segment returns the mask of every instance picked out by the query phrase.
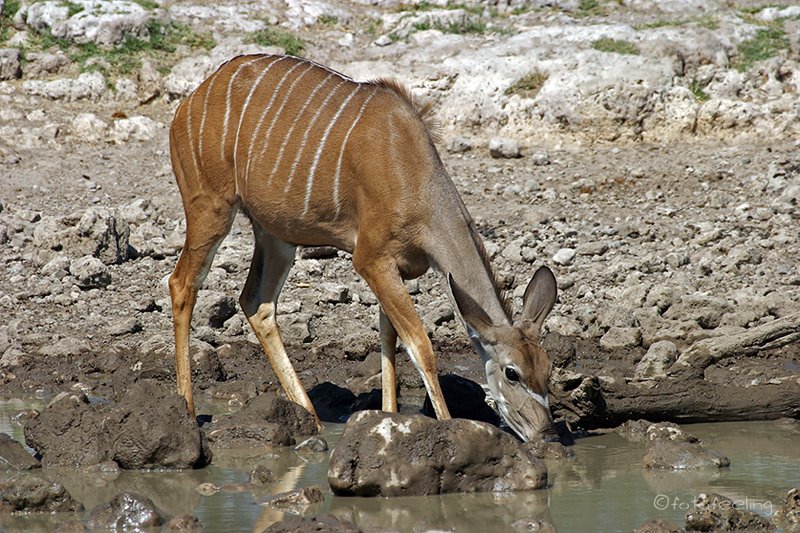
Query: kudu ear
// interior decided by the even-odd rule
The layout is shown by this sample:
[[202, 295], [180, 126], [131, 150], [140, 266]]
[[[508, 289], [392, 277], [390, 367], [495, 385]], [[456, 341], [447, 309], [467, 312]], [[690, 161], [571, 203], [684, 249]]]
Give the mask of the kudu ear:
[[454, 281], [452, 274], [448, 274], [448, 283], [455, 302], [459, 312], [467, 325], [470, 337], [480, 337], [481, 339], [490, 340], [490, 332], [494, 326], [490, 318], [483, 308]]
[[535, 273], [524, 292], [522, 315], [520, 319], [522, 329], [528, 337], [536, 337], [540, 335], [542, 326], [547, 316], [554, 306], [557, 296], [557, 286], [555, 276], [548, 267], [540, 267]]

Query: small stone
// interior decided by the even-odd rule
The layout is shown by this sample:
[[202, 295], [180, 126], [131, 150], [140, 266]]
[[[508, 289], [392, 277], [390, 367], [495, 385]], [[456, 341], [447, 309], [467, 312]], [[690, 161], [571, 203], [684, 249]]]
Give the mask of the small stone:
[[296, 445], [294, 449], [298, 451], [324, 452], [329, 449], [328, 444], [323, 438], [319, 437], [311, 437]]
[[544, 166], [549, 165], [551, 161], [549, 155], [543, 152], [539, 152], [532, 155], [532, 163], [536, 166]]
[[106, 265], [98, 258], [91, 256], [85, 256], [74, 261], [70, 265], [70, 274], [75, 277], [78, 286], [84, 289], [103, 288], [107, 286], [111, 283], [111, 276]]
[[516, 140], [504, 138], [492, 138], [489, 142], [488, 146], [491, 157], [500, 159], [517, 158], [522, 157], [520, 146]]
[[324, 497], [319, 487], [311, 486], [280, 493], [267, 498], [261, 503], [282, 511], [291, 513], [297, 515], [303, 515], [311, 508], [324, 501]]
[[252, 469], [249, 475], [249, 482], [253, 485], [261, 486], [268, 485], [275, 483], [276, 479], [274, 472], [264, 465], [260, 464]]
[[571, 248], [561, 248], [554, 254], [552, 258], [553, 262], [559, 265], [566, 266], [572, 264], [576, 254], [576, 250]]
[[588, 256], [600, 256], [604, 254], [608, 251], [609, 247], [607, 243], [603, 241], [592, 241], [588, 242], [582, 243], [576, 247], [576, 251], [577, 255]]
[[474, 146], [472, 140], [465, 137], [459, 136], [447, 138], [446, 145], [446, 150], [450, 153], [464, 153], [473, 149]]
[[384, 34], [384, 35], [379, 36], [374, 42], [375, 45], [382, 47], [392, 44], [393, 40], [389, 36]]
[[320, 301], [337, 304], [340, 303], [347, 303], [350, 299], [350, 293], [349, 289], [346, 285], [328, 282], [320, 284]]
[[160, 526], [165, 522], [161, 512], [149, 498], [130, 493], [124, 493], [115, 497], [108, 503], [99, 505], [93, 509], [90, 515], [88, 525], [90, 529], [112, 529], [120, 531], [137, 530], [144, 528]]
[[16, 48], [0, 48], [0, 81], [17, 79], [21, 77], [22, 72], [20, 62], [20, 51]]
[[168, 531], [187, 531], [202, 530], [203, 526], [197, 517], [188, 513], [187, 515], [182, 515], [172, 518], [167, 524]]
[[7, 470], [27, 470], [40, 467], [39, 461], [26, 451], [22, 445], [5, 433], [0, 433], [0, 471]]
[[198, 294], [194, 315], [197, 322], [207, 325], [213, 328], [222, 328], [226, 320], [237, 314], [238, 308], [236, 299], [232, 296], [223, 292], [207, 290], [201, 290]]

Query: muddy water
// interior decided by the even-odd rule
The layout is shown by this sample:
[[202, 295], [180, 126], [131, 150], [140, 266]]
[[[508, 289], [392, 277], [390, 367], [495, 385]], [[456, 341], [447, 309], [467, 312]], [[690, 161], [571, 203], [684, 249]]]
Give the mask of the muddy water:
[[[330, 512], [367, 529], [474, 531], [504, 530], [519, 519], [541, 518], [554, 524], [560, 531], [628, 531], [651, 518], [669, 519], [681, 525], [696, 493], [712, 490], [732, 498], [740, 506], [769, 516], [776, 510], [789, 488], [800, 484], [800, 426], [768, 422], [690, 425], [686, 428], [716, 450], [731, 457], [730, 469], [688, 472], [645, 472], [639, 467], [644, 444], [632, 442], [612, 433], [580, 439], [575, 446], [575, 459], [549, 464], [550, 486], [547, 490], [516, 494], [481, 494], [383, 499], [333, 497], [327, 489], [325, 501], [315, 512]], [[282, 513], [257, 503], [268, 495], [298, 487], [318, 484], [326, 490], [327, 454], [301, 455], [289, 448], [256, 455], [232, 452], [216, 453], [213, 465], [203, 470], [176, 472], [122, 472], [114, 475], [90, 474], [71, 469], [52, 469], [39, 473], [60, 482], [89, 509], [123, 491], [133, 491], [150, 497], [167, 515], [194, 513], [208, 531], [258, 531], [282, 517]], [[59, 524], [77, 517], [65, 515], [0, 517], [0, 531], [51, 531]], [[261, 462], [276, 473], [277, 483], [256, 491], [245, 487], [250, 469]], [[25, 405], [15, 402], [0, 402], [0, 430], [22, 441], [22, 430], [10, 417]], [[343, 426], [328, 426], [324, 437], [334, 445]], [[196, 488], [206, 482], [220, 487], [220, 491], [204, 497]]]

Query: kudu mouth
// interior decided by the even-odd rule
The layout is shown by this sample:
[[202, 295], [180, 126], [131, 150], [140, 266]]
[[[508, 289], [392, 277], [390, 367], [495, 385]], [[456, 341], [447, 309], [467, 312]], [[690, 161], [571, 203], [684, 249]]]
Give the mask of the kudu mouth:
[[504, 391], [495, 398], [498, 407], [503, 418], [517, 435], [525, 442], [542, 439], [547, 440], [559, 440], [555, 429], [549, 408], [535, 398], [523, 388], [519, 386], [518, 390]]

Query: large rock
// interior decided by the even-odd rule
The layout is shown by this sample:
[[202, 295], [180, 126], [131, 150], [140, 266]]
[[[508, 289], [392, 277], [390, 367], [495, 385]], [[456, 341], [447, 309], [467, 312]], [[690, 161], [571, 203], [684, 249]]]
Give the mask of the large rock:
[[544, 463], [528, 454], [515, 438], [487, 424], [463, 419], [454, 419], [440, 421], [417, 415], [406, 415], [373, 411], [363, 411], [353, 415], [332, 455], [328, 473], [328, 482], [336, 495], [375, 496], [428, 495], [455, 492], [470, 492], [530, 490], [545, 487], [547, 480], [547, 471]]
[[94, 256], [107, 265], [122, 263], [129, 258], [129, 243], [130, 229], [126, 221], [117, 214], [116, 210], [96, 207], [92, 207], [83, 212], [64, 217], [45, 217], [35, 225], [33, 237], [35, 246], [46, 250], [61, 251], [72, 257]]
[[800, 531], [800, 488], [792, 488], [787, 494], [785, 506], [776, 510], [775, 515], [775, 521], [787, 531]]
[[26, 442], [41, 454], [43, 466], [86, 466], [114, 460], [122, 469], [189, 468], [203, 466], [210, 461], [211, 455], [201, 431], [189, 413], [183, 398], [151, 382], [141, 381], [130, 386], [118, 404], [90, 404], [84, 395], [62, 393], [40, 414], [26, 423], [24, 429]]
[[703, 468], [715, 468], [726, 467], [730, 465], [730, 459], [714, 451], [706, 449], [696, 437], [684, 431], [674, 424], [666, 423], [658, 423], [648, 427], [646, 435], [646, 451], [642, 461], [642, 467], [653, 469], [673, 469], [677, 470]]
[[8, 513], [13, 512], [59, 512], [82, 511], [83, 507], [81, 503], [74, 500], [67, 490], [59, 483], [53, 482], [25, 473], [20, 473], [7, 477], [0, 478], [0, 512]]
[[241, 410], [226, 418], [216, 420], [205, 429], [211, 444], [219, 448], [233, 448], [295, 445], [297, 437], [317, 434], [316, 424], [312, 415], [301, 406], [293, 402], [280, 398], [275, 393], [269, 392], [250, 399]]

